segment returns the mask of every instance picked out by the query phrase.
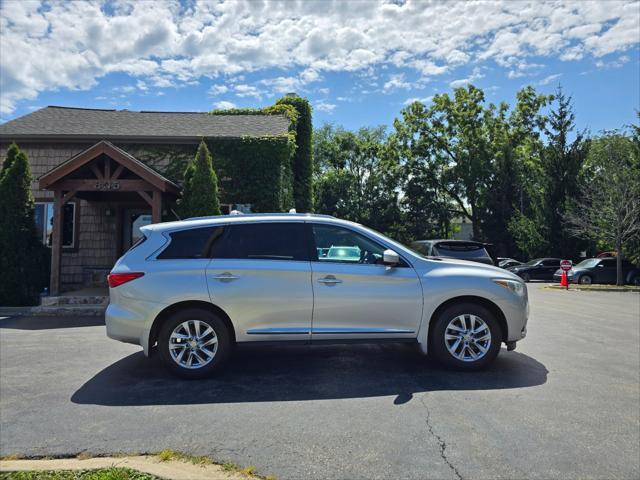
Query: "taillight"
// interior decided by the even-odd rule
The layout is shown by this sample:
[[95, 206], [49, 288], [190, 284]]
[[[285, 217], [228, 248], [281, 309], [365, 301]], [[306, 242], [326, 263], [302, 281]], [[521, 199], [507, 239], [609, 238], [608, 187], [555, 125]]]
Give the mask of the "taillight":
[[141, 277], [145, 274], [142, 272], [129, 272], [127, 273], [113, 273], [109, 274], [107, 278], [108, 284], [110, 288], [114, 288], [118, 286]]

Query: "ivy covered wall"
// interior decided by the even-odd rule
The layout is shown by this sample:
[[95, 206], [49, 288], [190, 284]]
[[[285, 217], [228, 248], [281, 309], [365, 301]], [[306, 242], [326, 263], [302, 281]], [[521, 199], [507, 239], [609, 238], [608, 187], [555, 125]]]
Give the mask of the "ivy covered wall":
[[[220, 199], [222, 203], [251, 203], [253, 212], [275, 212], [286, 211], [293, 206], [293, 179], [291, 165], [292, 154], [295, 150], [295, 144], [292, 137], [288, 135], [281, 136], [247, 137], [236, 139], [206, 139], [208, 147], [212, 155], [214, 167], [220, 183]], [[119, 146], [169, 179], [181, 185], [186, 166], [196, 153], [197, 143], [185, 145], [173, 144], [159, 144], [155, 145], [143, 144], [124, 144]]]
[[[290, 122], [288, 134], [271, 136], [218, 139], [205, 139], [213, 158], [214, 168], [220, 181], [220, 199], [222, 203], [250, 203], [254, 212], [272, 212], [287, 211], [294, 207], [301, 212], [311, 212], [313, 207], [312, 173], [313, 169], [311, 144], [312, 127], [311, 108], [307, 99], [296, 97], [282, 97], [275, 105], [260, 109], [233, 109], [212, 111], [211, 115], [284, 115]], [[181, 184], [184, 171], [188, 162], [194, 157], [197, 147], [195, 143], [187, 145], [174, 144], [160, 145], [119, 145], [125, 150], [174, 182]]]

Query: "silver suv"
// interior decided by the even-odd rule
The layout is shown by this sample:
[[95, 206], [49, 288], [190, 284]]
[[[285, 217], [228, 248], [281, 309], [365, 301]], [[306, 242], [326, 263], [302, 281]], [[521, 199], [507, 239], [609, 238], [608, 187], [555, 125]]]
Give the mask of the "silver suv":
[[519, 277], [502, 269], [462, 260], [426, 258], [411, 249], [361, 225], [327, 216], [302, 214], [267, 214], [208, 217], [141, 227], [144, 237], [117, 262], [109, 276], [110, 302], [106, 312], [107, 335], [113, 339], [141, 345], [146, 356], [155, 345], [168, 368], [184, 377], [203, 377], [219, 369], [236, 343], [261, 342], [348, 343], [392, 341], [416, 343], [424, 354], [429, 353], [446, 365], [469, 370], [482, 368], [495, 359], [503, 341], [511, 351], [526, 334], [528, 311], [527, 287]]

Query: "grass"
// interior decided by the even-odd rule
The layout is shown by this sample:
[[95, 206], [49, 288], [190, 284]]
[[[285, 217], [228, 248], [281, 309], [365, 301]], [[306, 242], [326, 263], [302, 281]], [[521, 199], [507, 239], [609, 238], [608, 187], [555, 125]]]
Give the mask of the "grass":
[[[67, 471], [10, 472], [6, 473], [0, 473], [0, 480], [128, 480], [156, 480], [158, 477], [124, 468], [112, 468], [108, 469]], [[160, 462], [174, 461], [181, 461], [203, 466], [218, 464], [210, 458], [205, 456], [197, 456], [176, 451], [167, 448], [156, 455]], [[263, 476], [256, 474], [256, 468], [252, 466], [242, 467], [234, 463], [219, 464], [223, 471], [237, 473], [252, 478], [263, 480], [275, 480], [274, 476]], [[81, 452], [75, 457], [80, 460], [85, 460], [94, 457], [88, 452]], [[17, 460], [21, 458], [17, 455], [10, 455], [2, 458], [2, 460]], [[113, 456], [127, 456], [126, 454], [120, 453]]]
[[160, 480], [160, 478], [152, 475], [125, 468], [118, 468], [117, 467], [104, 469], [65, 471], [66, 470], [56, 471], [38, 471], [8, 472], [0, 473], [0, 480]]
[[[196, 456], [174, 451], [170, 449], [165, 449], [158, 454], [157, 456], [160, 461], [167, 461], [176, 460], [188, 462], [197, 465], [211, 465], [217, 463], [205, 456]], [[275, 480], [275, 477], [271, 476], [264, 477], [256, 474], [256, 468], [253, 466], [241, 467], [234, 463], [229, 462], [219, 465], [226, 472], [234, 472], [248, 477], [252, 477], [267, 480]]]

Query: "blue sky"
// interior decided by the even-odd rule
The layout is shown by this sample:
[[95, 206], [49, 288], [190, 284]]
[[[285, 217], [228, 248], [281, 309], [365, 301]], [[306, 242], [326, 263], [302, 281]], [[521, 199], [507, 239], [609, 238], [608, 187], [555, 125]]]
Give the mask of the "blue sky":
[[517, 90], [530, 83], [542, 92], [551, 93], [559, 83], [574, 100], [578, 127], [596, 132], [634, 122], [640, 105], [640, 4], [637, 0], [528, 2], [524, 1], [452, 2], [319, 2], [168, 1], [72, 2], [58, 3], [3, 0], [0, 9], [0, 117], [3, 122], [47, 105], [57, 105], [138, 110], [202, 111], [233, 106], [250, 107], [269, 105], [289, 90], [311, 99], [316, 126], [328, 121], [348, 128], [391, 123], [406, 103], [414, 99], [428, 102], [431, 96], [470, 83], [485, 89], [488, 102], [513, 101]]

